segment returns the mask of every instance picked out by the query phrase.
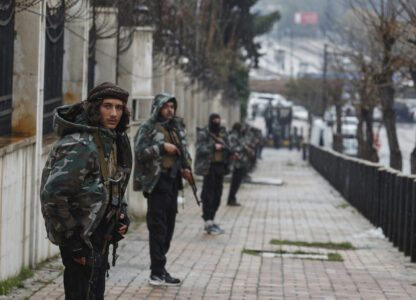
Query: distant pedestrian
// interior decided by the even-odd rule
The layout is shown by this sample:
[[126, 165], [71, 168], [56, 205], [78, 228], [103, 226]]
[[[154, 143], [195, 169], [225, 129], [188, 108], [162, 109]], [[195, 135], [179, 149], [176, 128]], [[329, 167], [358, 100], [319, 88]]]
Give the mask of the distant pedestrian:
[[209, 116], [209, 124], [203, 128], [197, 130], [195, 169], [196, 174], [204, 176], [201, 197], [203, 208], [203, 213], [202, 217], [205, 222], [204, 229], [207, 234], [217, 235], [225, 232], [214, 220], [215, 216], [220, 204], [223, 188], [224, 175], [229, 174], [231, 150], [229, 146], [228, 135], [226, 129], [221, 126], [221, 120], [220, 115], [214, 113]]
[[249, 153], [253, 151], [248, 147], [245, 138], [243, 134], [243, 129], [241, 123], [236, 122], [233, 126], [229, 136], [230, 146], [235, 151], [236, 155], [235, 159], [232, 162], [232, 175], [230, 188], [228, 197], [227, 206], [242, 206], [238, 201], [237, 203], [236, 195], [239, 188], [242, 182], [244, 177], [247, 173], [247, 168], [249, 164]]
[[109, 266], [108, 260], [109, 244], [113, 243], [113, 265], [115, 264], [117, 243], [127, 231], [129, 224], [126, 208], [128, 203], [124, 197], [132, 166], [132, 155], [129, 140], [126, 133], [129, 121], [129, 112], [126, 106], [128, 93], [116, 85], [106, 82], [91, 90], [86, 101], [70, 106], [58, 107], [55, 117], [55, 128], [59, 137], [50, 153], [42, 174], [42, 179], [40, 192], [43, 215], [49, 240], [59, 246], [61, 256], [64, 266], [64, 280], [65, 300], [104, 299], [105, 283], [105, 276]]
[[190, 166], [190, 156], [186, 149], [186, 130], [182, 119], [176, 116], [178, 103], [174, 96], [167, 94], [159, 94], [154, 98], [151, 111], [151, 117], [139, 129], [135, 137], [135, 157], [134, 186], [135, 190], [142, 190], [147, 200], [148, 207], [146, 220], [149, 233], [149, 243], [151, 264], [150, 285], [179, 285], [181, 281], [171, 276], [166, 269], [166, 255], [169, 250], [174, 231], [177, 211], [177, 204], [178, 190], [183, 189], [182, 176], [186, 179], [190, 177], [190, 169], [177, 168], [180, 158], [187, 159]]

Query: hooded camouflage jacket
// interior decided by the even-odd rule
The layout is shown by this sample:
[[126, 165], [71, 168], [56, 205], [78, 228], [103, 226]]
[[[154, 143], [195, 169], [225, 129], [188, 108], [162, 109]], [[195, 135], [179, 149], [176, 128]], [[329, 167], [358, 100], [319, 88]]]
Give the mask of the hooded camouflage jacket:
[[[197, 128], [196, 156], [195, 157], [195, 174], [205, 176], [208, 174], [210, 166], [213, 156], [216, 142], [210, 134], [209, 127], [208, 125], [202, 128]], [[231, 152], [224, 149], [223, 154], [223, 158], [225, 169], [225, 174], [229, 174], [230, 158]], [[228, 134], [225, 128], [221, 126], [219, 134], [223, 139], [226, 145], [230, 147], [229, 143]], [[231, 147], [231, 151], [234, 152], [232, 148]]]
[[246, 140], [243, 134], [238, 131], [234, 130], [232, 130], [229, 135], [229, 139], [230, 147], [239, 155], [240, 159], [236, 161], [232, 161], [232, 167], [235, 168], [239, 169], [244, 167], [248, 164], [249, 160], [248, 158], [248, 154], [244, 147], [245, 145], [246, 147]]
[[[160, 178], [162, 170], [163, 155], [165, 154], [164, 145], [166, 139], [164, 134], [157, 126], [158, 120], [159, 112], [163, 105], [169, 101], [173, 100], [176, 114], [177, 102], [173, 95], [166, 94], [161, 94], [156, 96], [153, 100], [151, 111], [151, 118], [142, 124], [136, 134], [134, 141], [135, 160], [134, 177], [134, 190], [142, 190], [146, 193], [151, 193]], [[191, 158], [186, 146], [186, 129], [182, 118], [174, 116], [174, 118], [169, 122], [177, 134], [184, 150], [186, 158], [190, 163]]]
[[105, 127], [94, 127], [87, 125], [81, 114], [81, 104], [76, 104], [70, 112], [71, 106], [63, 106], [58, 108], [55, 116], [54, 127], [60, 138], [55, 144], [52, 149], [42, 173], [42, 179], [40, 192], [42, 212], [45, 222], [48, 237], [54, 244], [66, 246], [69, 239], [77, 238], [77, 234], [89, 247], [93, 247], [89, 239], [102, 219], [109, 201], [106, 188], [101, 173], [99, 154], [94, 139], [93, 134], [98, 132], [103, 149], [105, 159], [108, 161], [112, 148], [113, 143], [116, 142], [117, 148], [117, 171], [123, 174], [121, 185], [121, 198], [126, 206], [124, 195], [131, 171], [132, 157], [129, 140], [125, 132], [118, 134]]

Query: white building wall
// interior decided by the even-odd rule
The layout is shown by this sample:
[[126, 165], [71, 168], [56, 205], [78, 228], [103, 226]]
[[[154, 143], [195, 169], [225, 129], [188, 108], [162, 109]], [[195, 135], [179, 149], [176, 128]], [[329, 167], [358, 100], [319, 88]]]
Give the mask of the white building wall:
[[95, 69], [95, 85], [108, 81], [113, 83], [116, 82], [117, 68], [117, 25], [118, 27], [117, 18], [117, 9], [104, 7], [96, 7], [96, 19], [97, 27], [100, 28], [100, 32], [104, 32], [107, 38], [96, 39], [96, 49], [95, 58], [96, 62]]
[[73, 14], [76, 15], [81, 13], [81, 20], [78, 19], [65, 23], [64, 42], [63, 73], [63, 99], [64, 104], [73, 104], [83, 100], [83, 92], [86, 88], [87, 83], [88, 69], [84, 67], [88, 60], [88, 38], [88, 32], [89, 26], [88, 2], [80, 1], [69, 9], [69, 14]]

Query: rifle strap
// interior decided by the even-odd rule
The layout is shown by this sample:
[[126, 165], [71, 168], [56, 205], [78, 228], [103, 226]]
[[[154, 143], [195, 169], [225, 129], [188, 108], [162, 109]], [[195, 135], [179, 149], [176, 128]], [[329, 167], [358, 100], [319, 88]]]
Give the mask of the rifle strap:
[[209, 133], [209, 134], [215, 142], [220, 143], [224, 145], [229, 148], [229, 146], [226, 142], [223, 136], [221, 135], [218, 137], [214, 135], [210, 132]]
[[[174, 134], [169, 133], [165, 128], [158, 123], [152, 120], [149, 121], [159, 130], [165, 135], [166, 140], [171, 142], [171, 143], [175, 144], [179, 143], [179, 138], [176, 133]], [[176, 139], [178, 140], [175, 140]]]
[[99, 135], [98, 131], [94, 133], [93, 134], [94, 140], [96, 145], [99, 156], [100, 163], [100, 167], [101, 173], [104, 183], [108, 181], [107, 180], [109, 176], [109, 170], [107, 161], [105, 160], [104, 151], [102, 144], [101, 139]]
[[[158, 123], [150, 119], [149, 122], [151, 123], [159, 130], [164, 134], [167, 141], [170, 141], [174, 143], [172, 144], [182, 145], [182, 143], [179, 138], [179, 135], [175, 132], [174, 134], [170, 134], [165, 128]], [[191, 165], [191, 163], [190, 159], [185, 156], [189, 166]], [[186, 153], [182, 154], [185, 155], [185, 154]]]

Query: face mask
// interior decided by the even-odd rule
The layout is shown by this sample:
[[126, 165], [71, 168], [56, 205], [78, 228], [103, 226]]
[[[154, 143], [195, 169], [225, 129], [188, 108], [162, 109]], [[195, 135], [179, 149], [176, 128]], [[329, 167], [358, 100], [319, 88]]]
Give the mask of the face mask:
[[220, 129], [220, 123], [214, 122], [210, 122], [209, 127], [211, 132], [218, 133]]

